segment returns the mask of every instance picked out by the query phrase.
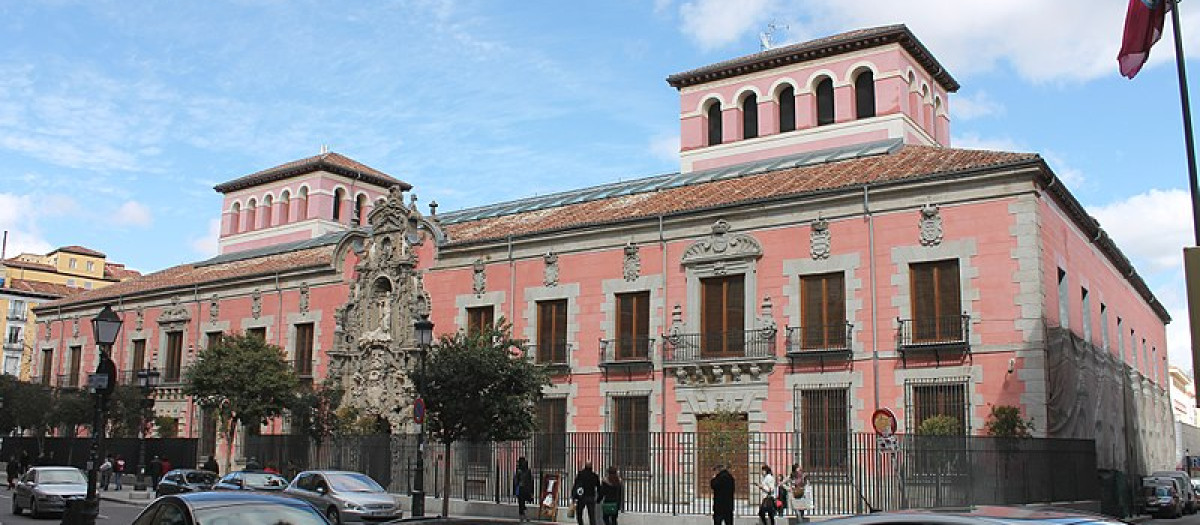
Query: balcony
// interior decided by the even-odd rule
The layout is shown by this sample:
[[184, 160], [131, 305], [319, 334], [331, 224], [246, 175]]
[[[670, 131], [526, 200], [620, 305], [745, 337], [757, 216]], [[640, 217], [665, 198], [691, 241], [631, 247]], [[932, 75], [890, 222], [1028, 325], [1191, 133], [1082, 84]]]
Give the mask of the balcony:
[[61, 374], [56, 377], [56, 380], [54, 386], [61, 389], [77, 389], [81, 387], [81, 384], [86, 384], [86, 375], [81, 381], [80, 374]]
[[4, 342], [3, 347], [4, 351], [12, 351], [19, 352], [23, 351], [23, 343], [20, 341], [13, 341], [9, 340]]
[[569, 343], [556, 342], [542, 345], [526, 345], [526, 358], [536, 364], [545, 366], [551, 375], [561, 375], [570, 373], [570, 363], [569, 359], [571, 348]]
[[786, 354], [793, 362], [803, 360], [818, 360], [822, 367], [827, 360], [847, 360], [851, 358], [853, 353], [853, 324], [844, 321], [826, 325], [791, 327], [786, 328]]
[[914, 319], [898, 319], [899, 327], [897, 336], [898, 340], [897, 348], [906, 367], [909, 357], [922, 356], [932, 356], [936, 364], [940, 364], [943, 358], [952, 359], [963, 359], [970, 353], [970, 317], [967, 313], [960, 315], [933, 317]]
[[636, 372], [643, 372], [652, 370], [653, 366], [651, 357], [656, 339], [646, 336], [620, 338], [600, 340], [600, 349], [599, 364], [606, 376], [611, 371], [624, 371], [630, 375]]
[[765, 381], [767, 375], [773, 367], [776, 355], [775, 351], [777, 330], [773, 327], [753, 330], [692, 334], [675, 333], [664, 335], [662, 354], [664, 367], [675, 369], [675, 375], [685, 385], [703, 385]]
[[173, 369], [168, 368], [162, 371], [160, 386], [169, 387], [180, 387], [185, 381], [185, 380], [182, 368], [171, 370]]
[[18, 311], [9, 310], [6, 315], [6, 320], [10, 321], [14, 321], [24, 323], [27, 319], [27, 314], [24, 310]]

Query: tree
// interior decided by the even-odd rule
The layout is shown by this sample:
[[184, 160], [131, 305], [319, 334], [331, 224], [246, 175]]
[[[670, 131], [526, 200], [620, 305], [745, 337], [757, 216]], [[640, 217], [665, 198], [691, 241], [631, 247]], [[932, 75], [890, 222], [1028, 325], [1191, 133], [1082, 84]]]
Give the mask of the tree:
[[158, 437], [168, 439], [178, 437], [179, 427], [179, 422], [177, 418], [171, 416], [162, 415], [154, 417], [153, 422], [156, 429]]
[[[536, 429], [535, 404], [541, 395], [542, 387], [549, 384], [548, 376], [543, 368], [522, 357], [525, 353], [524, 341], [512, 339], [510, 326], [502, 317], [493, 328], [466, 333], [443, 334], [437, 346], [428, 356], [424, 372], [415, 373], [416, 384], [421, 387], [427, 410], [426, 426], [430, 436], [445, 445], [448, 454], [450, 444], [460, 441], [479, 442], [521, 440], [529, 438]], [[444, 460], [446, 470], [443, 506], [443, 515], [448, 515], [450, 466], [450, 457]]]
[[128, 385], [118, 385], [108, 399], [107, 414], [110, 437], [137, 437], [146, 411], [143, 407], [144, 398], [141, 389], [136, 386]]
[[1032, 419], [1027, 420], [1023, 418], [1019, 407], [1008, 405], [993, 405], [988, 420], [985, 424], [985, 430], [989, 436], [1005, 438], [1027, 438], [1032, 437], [1033, 425]]
[[281, 416], [288, 405], [293, 404], [300, 384], [294, 372], [286, 363], [281, 349], [254, 336], [244, 335], [230, 335], [221, 338], [219, 342], [201, 351], [195, 362], [185, 373], [185, 394], [193, 396], [199, 406], [216, 414], [219, 431], [227, 446], [225, 471], [229, 471], [236, 430], [239, 424], [260, 424], [271, 418]]
[[95, 398], [82, 390], [70, 389], [60, 389], [53, 393], [53, 403], [47, 415], [48, 420], [47, 427], [60, 429], [65, 436], [72, 437], [77, 436], [79, 427], [92, 424], [95, 407]]
[[927, 418], [920, 423], [917, 430], [917, 434], [924, 436], [952, 436], [961, 434], [961, 425], [958, 419], [951, 416], [943, 415], [938, 415]]
[[53, 406], [54, 401], [50, 388], [40, 384], [24, 383], [17, 386], [13, 392], [13, 397], [5, 397], [6, 410], [11, 410], [14, 425], [18, 428], [28, 430], [39, 438], [39, 452], [41, 443], [40, 439], [46, 436], [52, 427], [50, 412], [47, 408]]
[[300, 430], [304, 434], [315, 443], [319, 444], [331, 437], [342, 433], [343, 423], [340, 419], [338, 407], [345, 392], [335, 381], [327, 381], [319, 388], [304, 388], [298, 393], [289, 409], [293, 422]]

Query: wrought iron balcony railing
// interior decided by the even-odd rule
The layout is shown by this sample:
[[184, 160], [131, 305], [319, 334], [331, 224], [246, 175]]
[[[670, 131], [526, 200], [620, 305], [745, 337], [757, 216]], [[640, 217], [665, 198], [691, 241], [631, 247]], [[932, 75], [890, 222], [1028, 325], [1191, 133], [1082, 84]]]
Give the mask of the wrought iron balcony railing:
[[910, 319], [899, 319], [898, 342], [897, 347], [905, 364], [910, 354], [932, 353], [936, 361], [940, 362], [943, 356], [964, 356], [970, 352], [970, 317], [967, 313], [962, 315], [933, 317]]
[[538, 345], [532, 344], [526, 345], [526, 357], [536, 364], [545, 365], [553, 367], [569, 367], [569, 359], [571, 348], [571, 343], [555, 342]]
[[655, 338], [644, 336], [624, 337], [612, 339], [604, 339], [600, 341], [600, 366], [615, 366], [645, 364], [650, 364], [652, 352], [655, 342]]
[[86, 384], [86, 375], [81, 381], [80, 374], [59, 374], [56, 379], [55, 386], [59, 388], [80, 388], [81, 384]]
[[793, 357], [819, 353], [835, 353], [850, 352], [853, 346], [852, 341], [853, 324], [844, 321], [825, 325], [790, 327], [786, 328], [786, 351], [788, 355]]
[[663, 359], [665, 363], [682, 363], [721, 360], [769, 359], [775, 357], [775, 342], [777, 330], [770, 328], [752, 330], [685, 334], [671, 334], [663, 336]]
[[160, 386], [176, 386], [184, 382], [184, 376], [182, 367], [174, 369], [169, 367], [162, 370], [161, 381]]

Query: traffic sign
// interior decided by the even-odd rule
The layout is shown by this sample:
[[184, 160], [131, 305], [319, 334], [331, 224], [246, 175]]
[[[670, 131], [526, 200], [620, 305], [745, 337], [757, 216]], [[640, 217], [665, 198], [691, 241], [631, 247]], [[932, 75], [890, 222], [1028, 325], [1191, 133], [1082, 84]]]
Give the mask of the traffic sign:
[[414, 418], [414, 422], [419, 425], [423, 424], [426, 416], [426, 407], [423, 398], [417, 398], [414, 402], [413, 412]]
[[874, 411], [871, 419], [873, 428], [877, 435], [885, 438], [893, 436], [897, 430], [897, 420], [895, 415], [889, 408], [880, 408]]

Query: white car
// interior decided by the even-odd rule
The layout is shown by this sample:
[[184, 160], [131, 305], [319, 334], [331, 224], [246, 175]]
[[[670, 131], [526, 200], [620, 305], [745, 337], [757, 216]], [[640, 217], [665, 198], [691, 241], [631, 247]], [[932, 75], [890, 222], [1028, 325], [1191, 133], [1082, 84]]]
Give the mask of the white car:
[[12, 513], [19, 516], [26, 507], [35, 518], [45, 514], [65, 512], [68, 500], [85, 499], [87, 491], [87, 479], [80, 469], [65, 466], [57, 467], [44, 466], [31, 468], [21, 477], [12, 494]]

